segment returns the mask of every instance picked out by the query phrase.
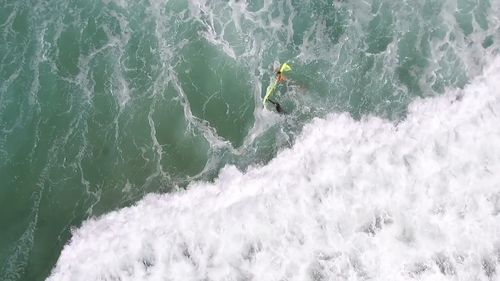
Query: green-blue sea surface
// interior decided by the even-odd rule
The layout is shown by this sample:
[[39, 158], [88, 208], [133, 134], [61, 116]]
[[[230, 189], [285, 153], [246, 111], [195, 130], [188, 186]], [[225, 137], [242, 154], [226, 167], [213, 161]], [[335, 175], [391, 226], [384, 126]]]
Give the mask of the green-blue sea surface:
[[[115, 0], [50, 0], [44, 1], [0, 0], [0, 281], [26, 281], [43, 280], [48, 276], [71, 233], [85, 219], [131, 205], [148, 193], [175, 192], [195, 180], [213, 180], [224, 165], [233, 164], [243, 170], [250, 165], [266, 164], [281, 149], [291, 146], [304, 124], [331, 112], [348, 112], [356, 119], [374, 115], [396, 121], [403, 119], [409, 103], [416, 98], [439, 94], [450, 88], [462, 87], [485, 67], [484, 55], [495, 51], [500, 34], [492, 23], [498, 22], [498, 5], [490, 0], [282, 0]], [[284, 110], [283, 114], [276, 113], [272, 105], [263, 110], [262, 99], [279, 65], [286, 61], [293, 67], [273, 98]]]

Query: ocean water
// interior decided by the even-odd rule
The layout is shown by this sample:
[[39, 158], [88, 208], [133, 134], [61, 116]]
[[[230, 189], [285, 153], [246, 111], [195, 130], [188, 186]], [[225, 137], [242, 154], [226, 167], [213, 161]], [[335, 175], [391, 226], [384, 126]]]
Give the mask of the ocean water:
[[[408, 0], [327, 1], [161, 0], [18, 1], [0, 0], [0, 280], [479, 280], [500, 280], [500, 67], [500, 2], [492, 0]], [[274, 77], [274, 70], [285, 61], [292, 65], [287, 81], [275, 96], [287, 113], [279, 114], [262, 106], [261, 98]]]

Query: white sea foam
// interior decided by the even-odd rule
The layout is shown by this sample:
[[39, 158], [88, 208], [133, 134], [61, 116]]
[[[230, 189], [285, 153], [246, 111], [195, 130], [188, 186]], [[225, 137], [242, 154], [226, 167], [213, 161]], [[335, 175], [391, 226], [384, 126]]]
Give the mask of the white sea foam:
[[163, 195], [149, 195], [135, 206], [86, 221], [80, 229], [74, 231], [72, 240], [64, 249], [48, 281], [109, 280], [472, 280], [498, 280], [500, 257], [500, 95], [500, 60], [496, 60], [486, 71], [463, 90], [453, 91], [438, 97], [414, 101], [409, 108], [408, 118], [396, 125], [372, 116], [356, 122], [346, 114], [332, 114], [307, 125], [293, 147], [283, 151], [267, 165], [242, 172], [231, 166], [224, 168], [214, 183], [193, 183], [186, 192]]

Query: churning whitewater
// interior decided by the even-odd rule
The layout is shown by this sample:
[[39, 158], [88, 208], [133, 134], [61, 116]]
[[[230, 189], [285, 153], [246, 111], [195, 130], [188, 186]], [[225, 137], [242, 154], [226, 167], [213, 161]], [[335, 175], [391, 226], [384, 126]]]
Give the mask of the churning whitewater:
[[150, 195], [135, 205], [85, 222], [81, 228], [74, 231], [72, 239], [64, 249], [48, 281], [133, 280], [494, 280], [499, 279], [500, 246], [500, 62], [498, 58], [482, 75], [477, 77], [463, 90], [452, 90], [442, 96], [417, 100], [411, 103], [407, 118], [397, 124], [371, 116], [355, 122], [348, 114], [331, 114], [306, 126], [293, 147], [285, 150], [265, 166], [253, 166], [243, 173], [232, 166], [225, 167], [214, 183], [200, 182], [192, 184], [187, 191], [174, 194]]

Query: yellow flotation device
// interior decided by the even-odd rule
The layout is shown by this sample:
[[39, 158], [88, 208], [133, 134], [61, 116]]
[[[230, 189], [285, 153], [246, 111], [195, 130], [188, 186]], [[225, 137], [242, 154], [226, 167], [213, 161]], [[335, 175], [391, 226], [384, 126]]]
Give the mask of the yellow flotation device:
[[[263, 104], [265, 107], [266, 103], [269, 99], [274, 93], [277, 87], [278, 83], [278, 79], [276, 77], [275, 79], [271, 85], [267, 88], [266, 95], [264, 96], [263, 103]], [[291, 70], [291, 66], [288, 64], [287, 63], [283, 63], [280, 69], [280, 71], [281, 73], [286, 72]]]

